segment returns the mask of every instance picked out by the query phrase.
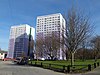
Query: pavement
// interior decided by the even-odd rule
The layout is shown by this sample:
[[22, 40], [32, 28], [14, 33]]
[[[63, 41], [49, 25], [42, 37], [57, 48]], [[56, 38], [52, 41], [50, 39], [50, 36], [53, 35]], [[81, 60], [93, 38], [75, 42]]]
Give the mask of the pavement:
[[82, 74], [66, 74], [57, 72], [50, 70], [45, 69], [37, 67], [24, 65], [23, 66], [21, 65], [17, 65], [13, 63], [10, 61], [0, 61], [0, 75], [100, 75], [100, 67], [97, 68], [92, 71]]
[[81, 75], [100, 75], [100, 65], [99, 67], [95, 69], [92, 71], [88, 72], [84, 74]]
[[100, 65], [99, 67], [91, 71], [85, 73], [79, 74], [66, 74], [69, 75], [100, 75]]
[[23, 66], [21, 65], [17, 65], [13, 63], [10, 61], [0, 61], [0, 75], [66, 75], [63, 73], [56, 72], [49, 70], [37, 67], [24, 65]]

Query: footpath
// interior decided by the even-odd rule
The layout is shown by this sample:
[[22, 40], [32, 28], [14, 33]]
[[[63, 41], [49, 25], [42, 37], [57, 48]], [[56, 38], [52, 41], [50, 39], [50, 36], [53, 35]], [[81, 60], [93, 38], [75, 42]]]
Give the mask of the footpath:
[[84, 73], [80, 74], [66, 74], [69, 75], [100, 75], [100, 65], [99, 67], [89, 72]]
[[8, 61], [0, 61], [0, 75], [100, 75], [100, 67], [97, 68], [89, 72], [81, 74], [67, 74], [63, 73], [55, 72], [54, 71], [41, 68], [37, 67], [29, 66], [24, 66], [14, 65], [12, 62]]

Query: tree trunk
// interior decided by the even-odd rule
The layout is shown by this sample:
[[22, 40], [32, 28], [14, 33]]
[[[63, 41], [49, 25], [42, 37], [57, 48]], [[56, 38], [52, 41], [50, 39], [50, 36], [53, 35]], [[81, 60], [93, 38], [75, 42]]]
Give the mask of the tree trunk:
[[68, 53], [66, 51], [66, 59], [68, 62]]
[[83, 49], [83, 51], [82, 55], [83, 53], [82, 57], [82, 61], [85, 61], [85, 51]]
[[97, 61], [97, 57], [95, 55], [95, 63]]
[[36, 54], [36, 58], [38, 62], [38, 54]]
[[75, 65], [74, 64], [74, 53], [72, 51], [71, 56], [71, 66]]

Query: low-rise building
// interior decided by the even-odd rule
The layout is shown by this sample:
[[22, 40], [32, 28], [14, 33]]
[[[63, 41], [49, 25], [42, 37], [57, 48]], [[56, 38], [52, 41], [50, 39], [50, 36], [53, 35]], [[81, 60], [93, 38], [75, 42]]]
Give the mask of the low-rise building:
[[4, 60], [2, 59], [6, 58], [7, 55], [7, 51], [4, 51], [0, 50], [0, 60]]

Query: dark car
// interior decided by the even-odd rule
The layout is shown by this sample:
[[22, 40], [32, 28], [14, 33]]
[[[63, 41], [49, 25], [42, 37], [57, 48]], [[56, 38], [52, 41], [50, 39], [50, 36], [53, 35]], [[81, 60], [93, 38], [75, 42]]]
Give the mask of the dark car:
[[26, 57], [19, 57], [15, 59], [14, 62], [16, 64], [20, 65], [24, 65], [28, 63], [28, 58]]

